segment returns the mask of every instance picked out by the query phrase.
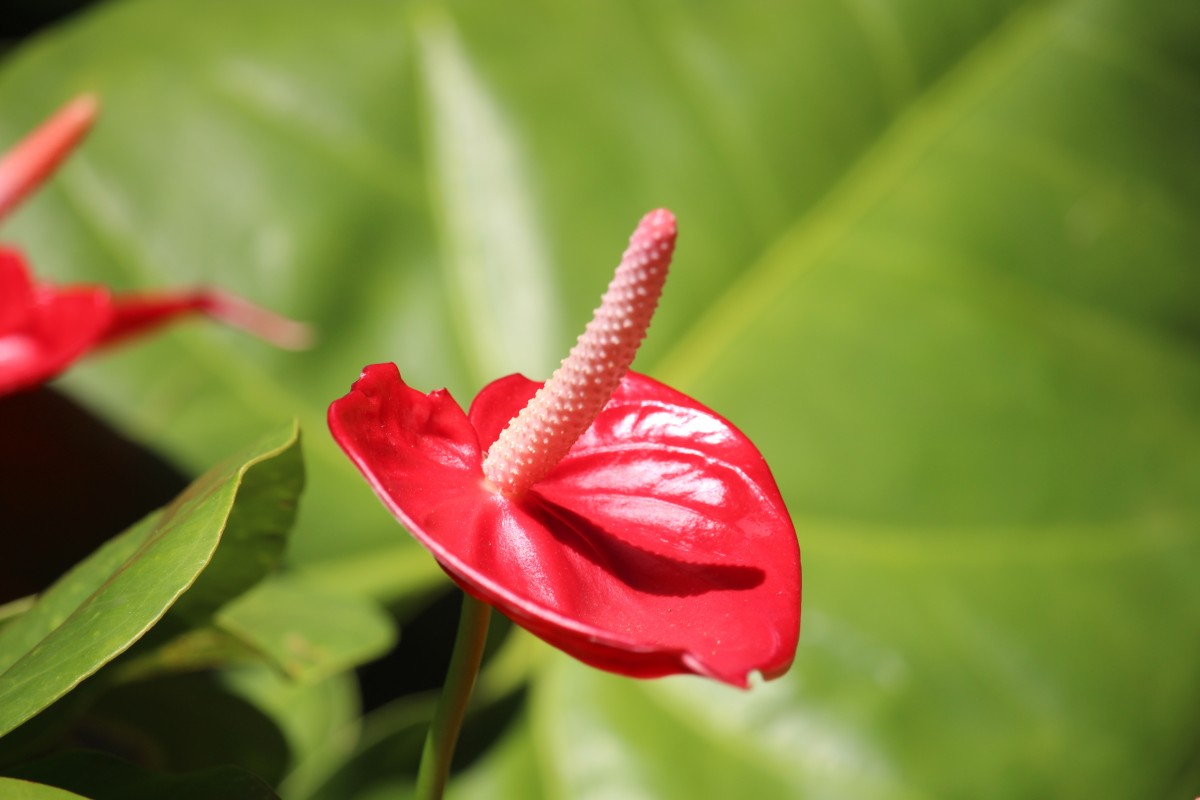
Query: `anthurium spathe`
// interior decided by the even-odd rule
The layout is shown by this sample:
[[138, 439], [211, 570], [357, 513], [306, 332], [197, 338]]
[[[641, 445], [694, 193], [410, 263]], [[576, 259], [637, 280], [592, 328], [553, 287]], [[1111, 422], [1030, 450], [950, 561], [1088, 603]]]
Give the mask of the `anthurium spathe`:
[[219, 290], [203, 290], [115, 295], [105, 287], [84, 285], [59, 286], [34, 280], [23, 257], [13, 249], [0, 247], [0, 395], [36, 386], [56, 376], [78, 358], [94, 350], [152, 330], [182, 315], [200, 313], [243, 329], [279, 346], [292, 348], [301, 347], [308, 339], [307, 326], [290, 321]]
[[[146, 332], [184, 314], [201, 313], [241, 328], [282, 347], [302, 347], [309, 338], [307, 327], [266, 311], [227, 293], [206, 289], [185, 291], [115, 295], [101, 286], [59, 286], [35, 280], [21, 253], [0, 245], [0, 395], [36, 386], [58, 374], [76, 359], [94, 349]], [[99, 103], [89, 95], [73, 100], [0, 158], [0, 217], [7, 213], [43, 181], [82, 138], [95, 120]]]
[[677, 235], [673, 215], [661, 209], [647, 215], [636, 230], [598, 311], [566, 361], [544, 385], [514, 374], [485, 386], [465, 413], [444, 389], [427, 395], [405, 385], [395, 364], [369, 365], [347, 395], [330, 405], [329, 422], [333, 435], [393, 514], [421, 541], [462, 588], [561, 650], [599, 668], [639, 678], [691, 672], [743, 687], [753, 672], [774, 678], [791, 665], [798, 639], [801, 580], [796, 534], [771, 473], [756, 447], [728, 421], [681, 393], [628, 369], [658, 300]]

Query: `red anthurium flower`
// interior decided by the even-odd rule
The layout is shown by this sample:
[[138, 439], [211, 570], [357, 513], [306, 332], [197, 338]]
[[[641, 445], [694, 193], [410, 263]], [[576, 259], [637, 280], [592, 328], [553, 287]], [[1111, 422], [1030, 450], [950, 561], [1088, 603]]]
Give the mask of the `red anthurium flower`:
[[769, 469], [755, 446], [728, 421], [681, 393], [628, 369], [658, 300], [675, 242], [675, 218], [662, 209], [644, 217], [594, 318], [566, 360], [545, 385], [512, 374], [483, 388], [466, 414], [444, 389], [427, 395], [405, 385], [394, 364], [367, 366], [349, 394], [330, 405], [329, 422], [333, 435], [390, 510], [423, 543], [462, 588], [561, 650], [599, 668], [639, 678], [691, 672], [743, 687], [755, 671], [772, 678], [785, 672], [794, 658], [799, 628], [801, 577], [796, 533]]
[[[209, 290], [116, 296], [102, 286], [60, 286], [35, 281], [21, 255], [10, 248], [0, 247], [0, 395], [32, 387], [54, 377], [76, 359], [89, 351], [150, 330], [181, 315], [199, 312], [226, 322], [283, 347], [304, 347], [309, 337], [307, 326], [287, 320], [225, 293]], [[94, 99], [87, 95], [68, 104], [0, 159], [0, 218], [32, 191], [74, 147], [94, 121], [98, 106]]]

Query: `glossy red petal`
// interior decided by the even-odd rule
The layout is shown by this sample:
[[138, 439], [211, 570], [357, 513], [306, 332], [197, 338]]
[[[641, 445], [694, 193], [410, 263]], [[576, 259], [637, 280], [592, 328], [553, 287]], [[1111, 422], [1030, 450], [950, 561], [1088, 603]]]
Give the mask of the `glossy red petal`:
[[[741, 686], [755, 669], [769, 678], [783, 673], [791, 664], [798, 639], [801, 581], [796, 534], [770, 471], [754, 445], [726, 420], [688, 397], [646, 377], [630, 372], [600, 415], [563, 460], [520, 503], [550, 530], [555, 540], [582, 555], [570, 580], [580, 591], [561, 591], [555, 613], [633, 639], [658, 658], [615, 650], [579, 656], [606, 669], [633, 674], [639, 665], [668, 672], [691, 671]], [[539, 385], [516, 375], [488, 385], [471, 406], [470, 417], [485, 445]]]
[[55, 376], [90, 348], [110, 322], [112, 315], [111, 298], [106, 290], [96, 287], [73, 287], [61, 289], [34, 283], [22, 257], [13, 250], [0, 248], [0, 395], [35, 386]]
[[[684, 396], [641, 376], [628, 376], [598, 421], [557, 468], [519, 501], [496, 492], [483, 477], [481, 440], [488, 445], [539, 386], [516, 375], [490, 384], [472, 404], [470, 420], [444, 391], [425, 395], [405, 385], [393, 364], [368, 367], [347, 396], [331, 404], [330, 431], [385, 503], [462, 587], [560, 649], [603, 669], [641, 678], [690, 671], [742, 686], [755, 669], [770, 677], [786, 669], [794, 653], [798, 631], [800, 578], [796, 537], [762, 458], [731, 425]], [[729, 459], [749, 458], [744, 468]]]
[[26, 265], [20, 254], [7, 248], [0, 248], [0, 335], [21, 328], [26, 324], [32, 313], [34, 286]]
[[332, 434], [385, 502], [407, 522], [417, 523], [437, 518], [437, 508], [443, 501], [485, 492], [480, 465], [482, 456], [476, 436], [463, 411], [445, 390], [426, 395], [405, 385], [395, 364], [379, 364], [366, 367], [347, 395], [331, 404], [327, 417]]
[[540, 552], [545, 544], [540, 527], [529, 515], [491, 488], [481, 472], [482, 454], [476, 433], [459, 405], [443, 390], [426, 395], [405, 385], [394, 363], [368, 366], [347, 395], [331, 404], [327, 420], [333, 437], [352, 460], [384, 503], [435, 556], [447, 571], [474, 594], [503, 607], [513, 593], [507, 584], [518, 575], [525, 592], [547, 603], [554, 603], [555, 582], [551, 576], [559, 567], [555, 553]]

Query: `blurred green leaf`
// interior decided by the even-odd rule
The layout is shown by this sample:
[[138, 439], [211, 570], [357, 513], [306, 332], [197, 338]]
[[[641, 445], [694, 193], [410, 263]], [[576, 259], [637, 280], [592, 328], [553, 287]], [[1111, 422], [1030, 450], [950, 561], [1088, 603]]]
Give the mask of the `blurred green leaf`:
[[[80, 365], [63, 383], [127, 430], [196, 469], [265, 423], [298, 413], [311, 431], [365, 363], [394, 359], [422, 390], [447, 385], [463, 403], [485, 382], [517, 368], [544, 377], [585, 320], [638, 216], [655, 205], [670, 205], [681, 219], [677, 266], [639, 367], [711, 404], [759, 442], [797, 519], [805, 561], [806, 604], [798, 663], [788, 678], [744, 696], [685, 680], [634, 684], [558, 660], [535, 683], [526, 740], [501, 746], [521, 762], [481, 761], [469, 780], [485, 786], [488, 772], [538, 775], [545, 796], [590, 797], [613, 785], [668, 797], [717, 796], [732, 784], [813, 796], [1158, 796], [1195, 787], [1200, 699], [1200, 535], [1200, 271], [1200, 159], [1200, 7], [1191, 0], [1019, 0], [769, 3], [383, 4], [132, 2], [114, 4], [21, 50], [0, 72], [0, 138], [12, 140], [74, 91], [98, 90], [107, 108], [99, 130], [54, 182], [6, 228], [45, 275], [125, 287], [214, 282], [319, 326], [324, 338], [310, 354], [281, 354], [200, 323]], [[408, 575], [436, 575], [325, 435], [312, 436], [311, 486], [298, 528], [294, 563], [337, 584], [378, 552], [414, 567], [371, 573], [373, 596], [411, 600]]]
[[[20, 774], [27, 775], [86, 794], [88, 800], [160, 800], [168, 797], [174, 800], [277, 800], [277, 796], [261, 779], [239, 768], [228, 766], [177, 774], [156, 773], [98, 752], [74, 751], [49, 757], [21, 768]], [[84, 796], [42, 786], [44, 793], [22, 795], [15, 787], [24, 782], [0, 777], [0, 795], [9, 800], [66, 800]]]
[[223, 672], [224, 686], [254, 705], [271, 718], [287, 740], [291, 755], [289, 770], [279, 788], [280, 793], [291, 800], [299, 800], [310, 797], [315, 789], [351, 755], [359, 738], [361, 726], [359, 689], [352, 673], [342, 673], [317, 683], [301, 683], [284, 678], [275, 670], [259, 664]]
[[216, 618], [217, 625], [260, 653], [294, 681], [316, 682], [382, 655], [394, 644], [397, 632], [391, 620], [377, 605], [348, 590], [340, 592], [320, 589], [300, 579], [283, 577], [265, 582], [223, 608]]
[[354, 749], [312, 794], [313, 800], [334, 800], [347, 797], [393, 796], [399, 798], [412, 797], [415, 787], [416, 775], [424, 742], [436, 699], [435, 694], [400, 699], [365, 716], [362, 732]]
[[[372, 711], [364, 717], [362, 731], [354, 750], [311, 796], [313, 800], [338, 800], [342, 798], [407, 797], [413, 794], [423, 746], [437, 697], [436, 693], [425, 693], [401, 698]], [[522, 770], [519, 748], [520, 736], [503, 735], [511, 727], [524, 725], [525, 694], [521, 686], [501, 696], [475, 696], [455, 752], [455, 770], [471, 776], [464, 785], [452, 781], [450, 796], [457, 797], [462, 792], [473, 792], [476, 796], [534, 798], [538, 796], [538, 781]], [[485, 766], [474, 770], [471, 765], [482, 760]]]
[[251, 702], [226, 687], [217, 672], [205, 671], [162, 675], [116, 686], [96, 700], [76, 726], [76, 735], [92, 748], [133, 760], [150, 771], [164, 774], [205, 770], [231, 764], [254, 775], [268, 785], [275, 785], [286, 773], [292, 758], [288, 740], [273, 718]]
[[[527, 713], [514, 720], [495, 747], [475, 765], [460, 775], [451, 784], [447, 793], [448, 800], [486, 800], [490, 798], [519, 797], [529, 800], [541, 800], [555, 796], [555, 789], [531, 732]], [[641, 796], [645, 787], [638, 787], [631, 797]]]
[[298, 430], [293, 424], [204, 475], [168, 506], [106, 544], [52, 586], [29, 611], [0, 630], [0, 734], [9, 731], [69, 691], [144, 635], [181, 596], [198, 586], [204, 593], [196, 607], [212, 608], [221, 601], [213, 587], [223, 586], [229, 593], [226, 600], [245, 589], [243, 568], [237, 568], [233, 582], [221, 575], [206, 581], [200, 575], [211, 564], [218, 570], [225, 561], [218, 554], [226, 542], [243, 558], [254, 559], [256, 553], [275, 551], [277, 541], [290, 526], [302, 480]]

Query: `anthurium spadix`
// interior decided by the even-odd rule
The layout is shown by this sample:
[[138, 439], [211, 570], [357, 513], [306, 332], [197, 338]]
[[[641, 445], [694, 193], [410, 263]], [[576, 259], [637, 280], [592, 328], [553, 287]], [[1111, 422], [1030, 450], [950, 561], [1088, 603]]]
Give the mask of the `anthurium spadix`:
[[[282, 347], [303, 347], [309, 338], [308, 327], [270, 313], [228, 293], [208, 289], [115, 295], [105, 287], [90, 285], [60, 286], [36, 280], [22, 255], [16, 249], [0, 246], [0, 395], [33, 387], [55, 376], [81, 356], [93, 350], [151, 330], [182, 315], [200, 313], [233, 325]], [[97, 116], [98, 104], [90, 95], [73, 100], [0, 158], [0, 219], [34, 190], [83, 137]]]
[[392, 513], [428, 548], [454, 582], [544, 640], [590, 665], [637, 678], [689, 672], [745, 687], [754, 672], [769, 678], [783, 674], [793, 661], [799, 631], [801, 576], [796, 533], [769, 468], [754, 445], [727, 420], [685, 395], [629, 368], [658, 301], [677, 237], [672, 214], [659, 209], [644, 216], [592, 321], [555, 374], [543, 385], [516, 374], [496, 380], [481, 391], [465, 413], [444, 389], [427, 395], [405, 385], [395, 364], [369, 365], [347, 395], [331, 404], [328, 421], [333, 435]]

